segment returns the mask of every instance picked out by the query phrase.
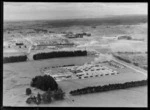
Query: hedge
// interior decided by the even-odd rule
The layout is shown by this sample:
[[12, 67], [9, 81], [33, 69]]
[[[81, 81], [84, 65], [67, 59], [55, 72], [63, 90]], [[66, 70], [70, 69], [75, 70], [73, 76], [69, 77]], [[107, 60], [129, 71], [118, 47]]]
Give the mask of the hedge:
[[4, 57], [3, 59], [3, 63], [7, 63], [20, 62], [27, 61], [27, 56], [25, 55], [21, 56], [16, 56]]
[[79, 50], [80, 51], [63, 51], [55, 52], [43, 53], [39, 53], [34, 55], [33, 58], [35, 60], [42, 59], [55, 58], [62, 57], [66, 57], [79, 56], [86, 56], [87, 55], [87, 51], [83, 51]]
[[147, 80], [142, 80], [140, 81], [134, 81], [118, 84], [112, 84], [101, 86], [92, 87], [88, 87], [84, 88], [71, 91], [70, 92], [71, 95], [78, 95], [91, 93], [100, 92], [108, 91], [112, 90], [123, 89], [134, 87], [142, 86], [147, 85]]

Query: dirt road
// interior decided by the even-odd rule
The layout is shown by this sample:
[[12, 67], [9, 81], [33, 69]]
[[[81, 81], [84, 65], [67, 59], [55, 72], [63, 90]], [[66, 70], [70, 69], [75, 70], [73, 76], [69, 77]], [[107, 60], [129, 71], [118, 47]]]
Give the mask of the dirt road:
[[112, 57], [113, 60], [127, 67], [136, 71], [137, 72], [142, 74], [147, 77], [147, 71], [143, 70], [144, 69], [141, 70], [140, 68], [136, 67], [133, 65], [127, 63], [119, 60], [114, 57]]

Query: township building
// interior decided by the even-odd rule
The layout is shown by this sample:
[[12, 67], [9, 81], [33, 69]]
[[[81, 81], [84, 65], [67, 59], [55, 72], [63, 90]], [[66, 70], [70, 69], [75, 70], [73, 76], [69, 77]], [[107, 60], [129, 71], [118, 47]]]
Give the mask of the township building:
[[98, 64], [85, 64], [81, 66], [74, 66], [60, 67], [66, 70], [68, 70], [68, 72], [52, 74], [52, 71], [51, 70], [47, 70], [46, 69], [45, 74], [50, 75], [57, 81], [65, 80], [70, 79], [82, 79], [94, 77], [100, 77], [110, 75], [115, 75], [119, 74], [118, 72], [109, 68], [105, 66], [103, 66], [97, 63]]
[[[78, 66], [80, 67], [74, 66], [76, 67], [69, 68], [67, 68], [77, 76], [75, 77], [79, 77], [77, 78], [81, 79], [93, 77], [97, 77], [109, 75], [117, 75], [118, 73], [118, 72], [104, 66], [97, 64], [92, 65], [94, 64], [85, 64], [82, 66]], [[68, 67], [63, 67], [66, 68]]]

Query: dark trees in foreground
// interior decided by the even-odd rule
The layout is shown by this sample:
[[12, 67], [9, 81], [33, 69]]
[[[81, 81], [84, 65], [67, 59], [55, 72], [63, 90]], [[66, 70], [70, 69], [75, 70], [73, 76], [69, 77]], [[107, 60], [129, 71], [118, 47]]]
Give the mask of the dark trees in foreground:
[[36, 104], [42, 104], [40, 103], [48, 104], [52, 102], [54, 100], [63, 100], [65, 95], [65, 94], [61, 89], [60, 87], [59, 89], [57, 82], [49, 75], [46, 75], [42, 76], [37, 76], [32, 79], [31, 84], [32, 87], [35, 87], [44, 91], [46, 91], [42, 94], [39, 94], [38, 92], [37, 96], [33, 96], [31, 95], [26, 101], [26, 103], [31, 104], [31, 103]]
[[39, 94], [38, 92], [37, 97], [33, 96], [30, 96], [26, 101], [26, 103], [30, 104], [33, 103], [38, 104], [36, 105], [43, 103], [44, 104], [48, 104], [55, 100], [63, 100], [65, 95], [65, 94], [59, 87], [57, 90], [51, 91], [51, 89], [50, 89], [44, 93], [43, 94]]
[[108, 91], [112, 90], [123, 89], [134, 87], [142, 86], [147, 85], [147, 80], [142, 80], [140, 81], [133, 81], [120, 84], [112, 84], [101, 86], [92, 87], [88, 87], [84, 88], [71, 91], [70, 92], [71, 95], [78, 95], [91, 93], [100, 92]]
[[36, 77], [32, 79], [31, 84], [32, 87], [35, 87], [44, 91], [46, 91], [50, 88], [52, 90], [57, 90], [58, 89], [58, 85], [57, 82], [53, 79], [54, 78], [49, 75], [45, 75], [43, 76], [36, 76]]

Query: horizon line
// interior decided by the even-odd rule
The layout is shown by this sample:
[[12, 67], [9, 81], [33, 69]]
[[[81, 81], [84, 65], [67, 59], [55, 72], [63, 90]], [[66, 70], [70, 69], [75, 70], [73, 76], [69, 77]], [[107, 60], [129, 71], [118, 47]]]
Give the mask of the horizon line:
[[3, 22], [17, 22], [21, 21], [19, 22], [24, 21], [45, 21], [43, 20], [48, 21], [53, 21], [57, 20], [55, 21], [59, 20], [57, 21], [62, 20], [74, 20], [87, 19], [97, 19], [106, 18], [117, 17], [121, 16], [119, 17], [124, 16], [149, 16], [146, 14], [126, 14], [124, 15], [109, 15], [101, 17], [93, 17], [85, 18], [87, 17], [83, 18], [71, 18], [57, 19], [28, 19], [30, 20], [24, 19], [10, 20], [4, 20], [3, 18]]

